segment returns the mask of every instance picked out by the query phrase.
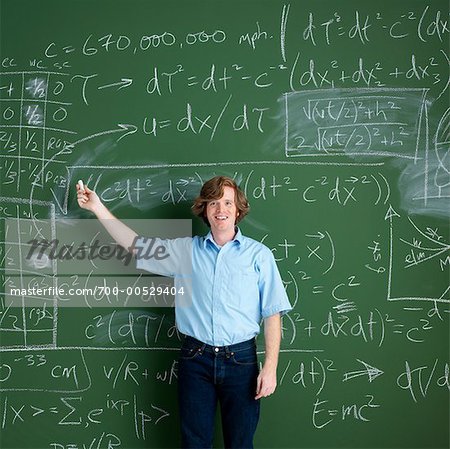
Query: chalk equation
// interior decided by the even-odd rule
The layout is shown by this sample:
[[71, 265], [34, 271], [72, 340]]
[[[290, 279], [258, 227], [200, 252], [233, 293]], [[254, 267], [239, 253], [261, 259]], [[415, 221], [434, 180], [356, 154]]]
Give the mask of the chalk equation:
[[[386, 90], [380, 89], [368, 90], [361, 89], [357, 90], [347, 90], [291, 93], [285, 94], [286, 122], [286, 156], [334, 155], [338, 154], [352, 156], [394, 156], [398, 158], [416, 159], [422, 157], [417, 154], [418, 138], [422, 124], [420, 120], [425, 100], [426, 90]], [[307, 136], [302, 130], [308, 130]]]

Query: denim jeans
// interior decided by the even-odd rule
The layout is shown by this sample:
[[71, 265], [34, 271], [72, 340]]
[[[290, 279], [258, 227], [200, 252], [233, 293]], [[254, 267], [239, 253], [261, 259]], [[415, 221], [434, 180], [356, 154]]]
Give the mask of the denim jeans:
[[186, 337], [180, 352], [178, 368], [178, 388], [181, 424], [182, 449], [203, 449], [212, 447], [216, 407], [219, 401], [221, 411], [223, 435], [225, 447], [234, 449], [253, 448], [253, 438], [259, 418], [260, 401], [255, 399], [258, 370], [255, 339], [231, 346], [219, 347], [210, 346], [190, 337]]

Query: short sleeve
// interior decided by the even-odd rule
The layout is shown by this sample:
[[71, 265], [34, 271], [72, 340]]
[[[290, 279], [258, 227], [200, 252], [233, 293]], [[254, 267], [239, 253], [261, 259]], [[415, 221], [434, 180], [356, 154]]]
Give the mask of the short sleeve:
[[153, 237], [149, 238], [140, 236], [136, 241], [135, 248], [136, 268], [156, 274], [171, 277], [184, 277], [191, 276], [192, 272], [192, 238], [190, 237], [171, 239], [162, 239]]
[[259, 281], [260, 301], [261, 317], [266, 318], [277, 313], [283, 315], [292, 310], [292, 308], [287, 295], [272, 252], [266, 247], [262, 250], [258, 264], [259, 270]]

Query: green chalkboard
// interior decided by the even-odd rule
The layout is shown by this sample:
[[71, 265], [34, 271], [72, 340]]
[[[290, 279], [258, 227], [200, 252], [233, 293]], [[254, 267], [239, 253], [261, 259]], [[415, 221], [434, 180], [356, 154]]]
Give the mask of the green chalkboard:
[[[241, 225], [242, 232], [272, 248], [294, 310], [284, 318], [277, 394], [263, 401], [255, 448], [449, 448], [449, 397], [450, 243], [448, 213], [450, 209], [449, 8], [448, 1], [286, 1], [270, 0], [212, 1], [0, 0], [0, 272], [1, 282], [0, 325], [0, 447], [5, 448], [174, 448], [179, 446], [176, 396], [178, 339], [172, 307], [97, 307], [95, 294], [12, 295], [11, 287], [111, 287], [129, 282], [129, 276], [106, 277], [94, 269], [89, 275], [23, 266], [23, 256], [27, 249], [25, 218], [34, 226], [93, 218], [76, 204], [74, 184], [82, 178], [120, 219], [191, 219], [190, 205], [203, 182], [217, 173], [235, 177], [250, 199], [251, 211]], [[199, 220], [192, 219], [192, 232], [199, 235], [207, 231]], [[86, 302], [86, 307], [62, 307], [79, 296]], [[264, 347], [262, 338], [257, 344], [262, 362]], [[222, 445], [218, 423], [216, 445]]]

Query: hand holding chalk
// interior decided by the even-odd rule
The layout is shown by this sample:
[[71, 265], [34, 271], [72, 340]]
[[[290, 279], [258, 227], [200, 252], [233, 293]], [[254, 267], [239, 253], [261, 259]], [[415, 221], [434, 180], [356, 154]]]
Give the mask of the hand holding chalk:
[[98, 209], [101, 204], [101, 202], [99, 198], [95, 192], [89, 189], [87, 185], [85, 186], [82, 180], [78, 180], [76, 185], [77, 189], [77, 199], [78, 203], [81, 208], [89, 210], [95, 213], [95, 210]]
[[83, 209], [89, 210], [96, 215], [102, 211], [104, 207], [97, 194], [86, 185], [85, 186], [83, 182], [80, 178], [76, 185], [77, 189], [77, 197], [78, 205]]
[[79, 180], [76, 185], [77, 189], [77, 198], [79, 206], [83, 208], [89, 208], [85, 206], [89, 201], [89, 194], [84, 185], [83, 181]]

